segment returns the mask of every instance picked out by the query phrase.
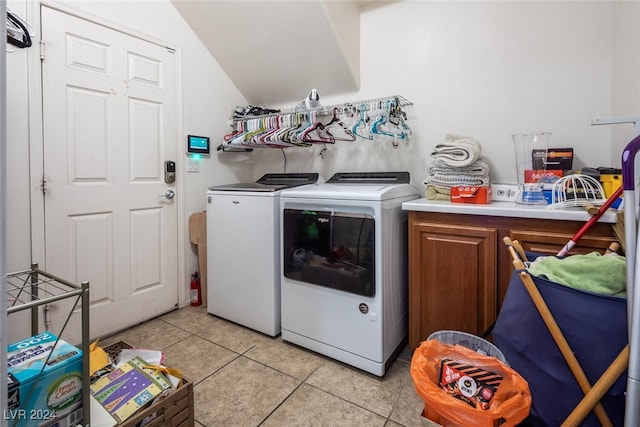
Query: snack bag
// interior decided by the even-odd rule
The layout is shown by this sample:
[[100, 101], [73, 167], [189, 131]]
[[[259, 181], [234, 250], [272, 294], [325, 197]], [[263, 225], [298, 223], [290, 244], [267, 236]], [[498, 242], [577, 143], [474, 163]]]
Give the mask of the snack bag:
[[489, 404], [499, 385], [502, 380], [501, 376], [466, 363], [445, 358], [441, 360], [440, 377], [440, 385], [442, 389], [457, 398], [467, 403], [474, 408], [485, 410], [489, 409]]

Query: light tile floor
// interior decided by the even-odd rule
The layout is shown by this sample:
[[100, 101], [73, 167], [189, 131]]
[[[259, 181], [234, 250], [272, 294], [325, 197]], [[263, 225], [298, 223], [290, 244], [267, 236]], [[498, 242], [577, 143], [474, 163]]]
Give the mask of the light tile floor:
[[260, 426], [366, 426], [407, 427], [424, 425], [422, 417], [423, 402], [416, 394], [410, 374], [410, 351], [405, 349], [381, 378], [283, 341], [280, 336], [273, 338], [208, 314], [206, 308], [189, 306], [169, 313], [100, 341], [104, 347], [122, 340], [134, 347], [163, 350], [165, 354], [165, 365], [179, 369], [194, 385], [194, 408], [196, 425], [209, 427]]

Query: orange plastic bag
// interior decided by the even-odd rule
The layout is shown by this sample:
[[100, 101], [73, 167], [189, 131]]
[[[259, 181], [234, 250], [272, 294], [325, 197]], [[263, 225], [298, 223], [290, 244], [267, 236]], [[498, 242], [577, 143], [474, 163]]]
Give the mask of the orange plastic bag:
[[[417, 394], [426, 402], [423, 416], [445, 427], [480, 427], [515, 426], [526, 418], [529, 414], [531, 403], [531, 396], [528, 384], [518, 373], [497, 358], [483, 355], [460, 345], [451, 345], [433, 339], [424, 341], [415, 351], [411, 361], [411, 374]], [[473, 366], [479, 370], [495, 374], [495, 377], [501, 378], [495, 390], [489, 389], [484, 394], [486, 398], [476, 397], [473, 401], [463, 396], [454, 397], [453, 390], [445, 391], [441, 386], [441, 369], [443, 369], [443, 359], [447, 365], [447, 360]], [[483, 387], [478, 387], [477, 394], [481, 395]], [[475, 383], [471, 394], [476, 394]], [[479, 403], [476, 408], [473, 402]]]

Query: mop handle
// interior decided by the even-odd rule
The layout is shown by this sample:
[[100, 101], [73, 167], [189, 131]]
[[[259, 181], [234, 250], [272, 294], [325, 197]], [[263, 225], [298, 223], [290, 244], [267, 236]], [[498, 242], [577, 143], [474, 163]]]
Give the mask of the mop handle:
[[622, 194], [623, 190], [621, 185], [606, 201], [600, 208], [597, 213], [590, 218], [576, 233], [566, 245], [560, 250], [556, 256], [563, 257], [567, 255], [568, 253], [576, 244], [591, 227], [595, 223], [600, 219], [600, 218], [610, 207]]

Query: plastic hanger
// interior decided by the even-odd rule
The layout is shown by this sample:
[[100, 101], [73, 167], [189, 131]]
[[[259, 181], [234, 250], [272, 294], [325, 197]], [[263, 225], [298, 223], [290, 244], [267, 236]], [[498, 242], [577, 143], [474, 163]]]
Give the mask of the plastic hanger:
[[258, 141], [254, 140], [254, 137], [258, 135], [266, 130], [266, 126], [262, 117], [257, 119], [251, 120], [252, 124], [252, 130], [251, 130], [245, 134], [244, 139], [247, 145], [260, 145]]
[[279, 136], [278, 134], [279, 139], [293, 146], [308, 147], [312, 144], [306, 142], [298, 140], [298, 135], [303, 129], [303, 115], [299, 113], [295, 113], [289, 116], [290, 123], [289, 127], [284, 130]]
[[285, 148], [293, 145], [282, 140], [279, 136], [282, 132], [285, 125], [286, 127], [287, 116], [279, 116], [277, 117], [271, 117], [269, 121], [271, 125], [269, 130], [259, 136], [260, 141], [272, 147], [281, 148]]
[[352, 128], [352, 133], [356, 136], [366, 140], [371, 140], [374, 138], [368, 130], [368, 124], [369, 118], [366, 114], [366, 107], [363, 103], [360, 107], [360, 113], [359, 118], [356, 122]]
[[240, 134], [231, 140], [230, 144], [241, 145], [247, 145], [251, 146], [252, 145], [250, 140], [252, 136], [256, 133], [257, 125], [258, 120], [254, 119], [250, 120], [246, 120], [244, 123], [244, 131]]
[[241, 136], [245, 133], [246, 123], [245, 121], [240, 121], [237, 126], [239, 126], [237, 130], [231, 133], [224, 135], [223, 139], [227, 145], [231, 145], [235, 143], [240, 143], [235, 141], [236, 139], [237, 138]]
[[[299, 110], [275, 115], [271, 114], [251, 117], [237, 116], [247, 110], [235, 111], [234, 119], [239, 118], [237, 131], [224, 136], [225, 145], [267, 146], [277, 148], [282, 148], [294, 146], [307, 147], [313, 144], [332, 144], [336, 141], [354, 141], [358, 139], [371, 140], [391, 140], [396, 148], [401, 140], [407, 141], [413, 133], [406, 122], [406, 115], [400, 107], [400, 98], [405, 105], [412, 105], [402, 98], [395, 96], [359, 102], [358, 104], [347, 103], [329, 107], [320, 107], [305, 111]], [[252, 113], [255, 106], [247, 112]]]
[[7, 8], [7, 20], [6, 24], [7, 42], [8, 43], [20, 48], [27, 48], [32, 46], [32, 38], [35, 34], [32, 27], [16, 14]]
[[[339, 109], [334, 107], [332, 119], [320, 129], [319, 133], [322, 138], [328, 137], [338, 141], [355, 141], [356, 137], [349, 128], [344, 122], [342, 118], [338, 116]], [[344, 114], [350, 111], [345, 109]], [[344, 136], [338, 135], [340, 133], [344, 134]], [[334, 130], [335, 128], [337, 132]]]
[[313, 143], [335, 143], [335, 139], [331, 136], [327, 136], [323, 137], [319, 132], [324, 126], [318, 118], [317, 111], [314, 110], [309, 113], [309, 121], [310, 125], [305, 128], [299, 135], [299, 139], [304, 142]]
[[303, 123], [303, 116], [299, 113], [294, 113], [289, 118], [289, 127], [279, 136], [281, 140], [292, 145], [292, 146], [307, 147], [311, 146], [311, 144], [306, 142], [300, 141], [297, 139], [297, 135], [300, 131], [302, 127]]

